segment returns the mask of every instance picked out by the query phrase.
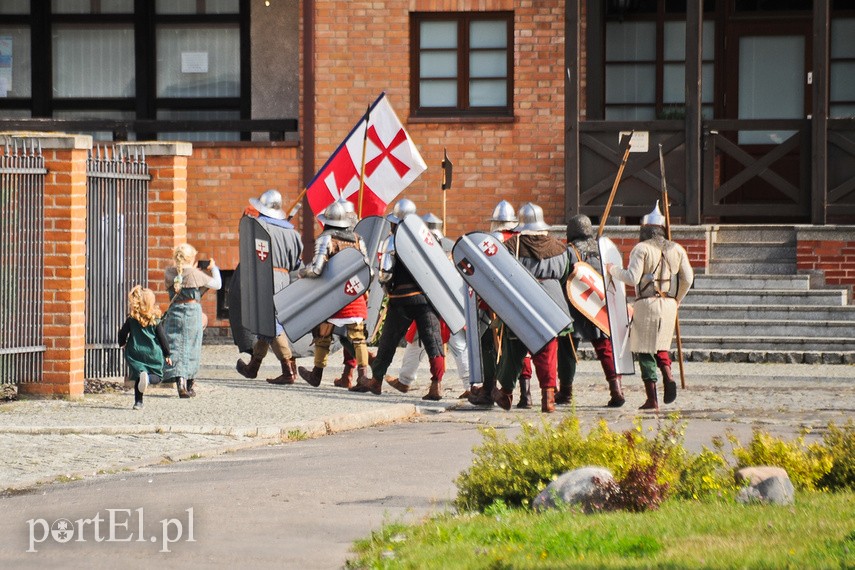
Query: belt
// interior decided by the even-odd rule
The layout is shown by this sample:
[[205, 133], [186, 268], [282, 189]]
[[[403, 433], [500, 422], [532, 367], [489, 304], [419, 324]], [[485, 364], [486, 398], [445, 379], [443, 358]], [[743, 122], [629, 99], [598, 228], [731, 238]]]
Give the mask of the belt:
[[274, 267], [273, 269], [274, 271], [283, 273], [288, 274], [290, 270], [283, 268]]
[[423, 292], [421, 291], [416, 291], [414, 292], [402, 294], [389, 294], [388, 297], [391, 298], [403, 298], [412, 297], [423, 294]]

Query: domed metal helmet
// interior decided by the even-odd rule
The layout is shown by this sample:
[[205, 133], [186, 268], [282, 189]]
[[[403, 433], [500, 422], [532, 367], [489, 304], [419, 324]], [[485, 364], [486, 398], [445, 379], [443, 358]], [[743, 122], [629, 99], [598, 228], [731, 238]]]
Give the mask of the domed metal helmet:
[[519, 213], [520, 223], [514, 230], [518, 232], [529, 231], [544, 231], [549, 229], [549, 225], [544, 222], [544, 215], [541, 207], [532, 203], [526, 203], [520, 208]]
[[519, 222], [513, 207], [509, 202], [503, 200], [498, 203], [493, 212], [490, 221], [493, 222]]
[[317, 219], [328, 228], [337, 228], [344, 229], [350, 227], [351, 221], [348, 217], [346, 207], [343, 202], [348, 202], [340, 200], [334, 202], [327, 207], [322, 214], [318, 215]]
[[408, 215], [416, 213], [416, 206], [411, 200], [404, 198], [396, 203], [393, 209], [393, 212], [387, 215], [385, 219], [394, 224], [398, 224]]
[[443, 220], [439, 218], [439, 217], [432, 213], [429, 213], [422, 216], [423, 220], [429, 229], [434, 230], [441, 230], [443, 225]]
[[593, 238], [595, 234], [590, 218], [586, 215], [580, 214], [572, 217], [568, 221], [566, 231], [566, 237], [568, 242]]
[[262, 214], [271, 218], [282, 220], [286, 220], [286, 216], [282, 209], [282, 198], [280, 192], [274, 189], [269, 189], [262, 194], [258, 199], [250, 198], [249, 203]]
[[654, 209], [648, 214], [643, 217], [641, 221], [641, 225], [647, 225], [660, 226], [665, 227], [666, 223], [666, 220], [664, 216], [661, 212], [659, 206], [659, 200], [657, 200]]

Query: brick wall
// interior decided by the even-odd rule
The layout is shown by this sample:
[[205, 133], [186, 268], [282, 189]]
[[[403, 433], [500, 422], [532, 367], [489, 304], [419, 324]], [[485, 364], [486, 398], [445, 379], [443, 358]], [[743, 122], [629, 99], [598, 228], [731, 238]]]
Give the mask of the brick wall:
[[[200, 257], [213, 257], [221, 269], [234, 269], [239, 261], [239, 222], [250, 197], [258, 197], [266, 190], [272, 188], [279, 190], [283, 197], [283, 208], [288, 208], [302, 190], [298, 149], [294, 144], [284, 143], [221, 144], [217, 146], [203, 143], [194, 145], [193, 154], [187, 160], [187, 202], [186, 215], [187, 239], [200, 253]], [[203, 297], [203, 309], [209, 318], [209, 327], [228, 326], [227, 321], [216, 321], [216, 294], [212, 292]], [[300, 227], [299, 218], [294, 224]], [[157, 284], [162, 290], [162, 282]]]
[[839, 286], [849, 289], [849, 298], [852, 299], [855, 292], [855, 232], [852, 227], [834, 226], [813, 227], [808, 226], [796, 228], [797, 242], [797, 269], [799, 273], [810, 274], [821, 278], [827, 286]]
[[[564, 2], [556, 0], [482, 0], [478, 2], [450, 0], [402, 0], [342, 2], [323, 0], [316, 2], [316, 157], [321, 162], [333, 151], [380, 92], [384, 91], [428, 164], [428, 170], [402, 194], [416, 202], [420, 212], [441, 214], [440, 167], [444, 146], [454, 164], [454, 187], [447, 194], [447, 233], [453, 237], [484, 226], [496, 203], [505, 198], [517, 207], [525, 201], [534, 201], [543, 207], [548, 222], [562, 222], [564, 205]], [[456, 11], [460, 10], [513, 11], [515, 20], [514, 103], [514, 122], [443, 123], [410, 121], [409, 12], [414, 11]]]

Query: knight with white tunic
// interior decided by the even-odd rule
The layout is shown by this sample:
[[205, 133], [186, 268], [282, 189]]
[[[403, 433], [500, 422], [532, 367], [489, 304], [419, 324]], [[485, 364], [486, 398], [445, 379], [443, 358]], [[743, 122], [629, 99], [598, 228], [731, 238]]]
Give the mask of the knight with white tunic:
[[638, 361], [647, 399], [640, 408], [658, 410], [658, 403], [656, 387], [658, 367], [662, 373], [664, 388], [664, 403], [668, 404], [676, 400], [676, 385], [672, 376], [669, 352], [674, 334], [678, 307], [692, 285], [694, 276], [685, 249], [678, 244], [665, 238], [666, 219], [660, 211], [658, 200], [655, 208], [641, 220], [640, 242], [632, 249], [627, 267], [623, 269], [607, 263], [606, 271], [615, 279], [635, 287], [636, 299], [633, 303], [633, 317], [630, 330], [630, 346]]

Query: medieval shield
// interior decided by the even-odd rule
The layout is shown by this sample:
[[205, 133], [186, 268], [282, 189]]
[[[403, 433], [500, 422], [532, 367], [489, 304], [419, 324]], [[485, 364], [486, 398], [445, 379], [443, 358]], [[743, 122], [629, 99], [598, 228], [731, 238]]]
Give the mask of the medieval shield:
[[395, 233], [395, 245], [397, 257], [409, 271], [437, 312], [445, 322], [453, 335], [465, 326], [464, 303], [466, 296], [466, 285], [436, 238], [419, 216], [408, 215], [399, 225]]
[[[613, 279], [608, 275], [604, 273], [603, 278], [609, 322], [616, 372], [623, 375], [630, 375], [635, 373], [631, 351], [629, 347], [629, 341], [630, 327], [624, 283]], [[598, 243], [603, 269], [608, 264], [612, 264], [618, 267], [623, 267], [623, 261], [621, 253], [612, 241], [606, 237], [600, 237]]]
[[243, 326], [254, 334], [272, 338], [276, 336], [275, 328], [273, 294], [274, 289], [273, 262], [271, 255], [271, 239], [269, 234], [259, 222], [252, 217], [244, 216], [239, 224], [240, 278], [240, 290], [241, 316]]
[[[364, 240], [371, 268], [376, 275], [379, 262], [378, 250], [383, 240], [391, 232], [391, 223], [382, 216], [368, 216], [357, 223], [354, 230]], [[378, 280], [374, 280], [369, 287], [367, 304], [368, 308], [368, 315], [366, 321], [366, 329], [369, 339], [373, 338], [379, 324], [384, 295], [384, 290]]]
[[568, 298], [573, 306], [586, 318], [590, 321], [606, 335], [610, 334], [605, 288], [602, 274], [587, 263], [579, 261], [574, 266], [574, 270], [568, 279], [565, 287]]
[[470, 373], [469, 380], [469, 384], [481, 384], [484, 380], [480, 339], [481, 333], [479, 320], [478, 301], [477, 295], [473, 289], [467, 286], [468, 293], [465, 306], [466, 331], [467, 355]]
[[465, 280], [527, 347], [532, 354], [539, 352], [546, 344], [572, 323], [572, 319], [532, 275], [507, 249], [495, 236], [481, 232], [472, 232], [458, 239], [453, 249], [454, 262]]
[[289, 339], [294, 341], [310, 331], [367, 291], [370, 283], [370, 269], [365, 261], [361, 252], [355, 248], [346, 248], [331, 257], [319, 277], [299, 279], [282, 290], [273, 297], [277, 320], [282, 324]]

